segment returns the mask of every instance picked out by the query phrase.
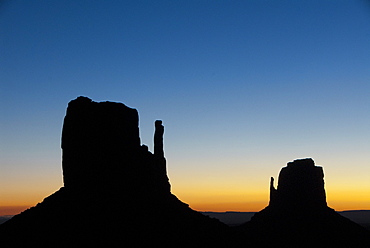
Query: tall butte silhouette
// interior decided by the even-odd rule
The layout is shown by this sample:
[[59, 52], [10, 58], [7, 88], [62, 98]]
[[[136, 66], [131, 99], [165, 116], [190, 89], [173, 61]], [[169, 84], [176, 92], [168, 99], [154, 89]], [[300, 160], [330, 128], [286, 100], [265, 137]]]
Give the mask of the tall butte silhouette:
[[264, 209], [254, 215], [250, 221], [239, 227], [239, 241], [241, 245], [245, 240], [257, 247], [366, 247], [370, 247], [370, 233], [364, 228], [337, 213], [331, 208], [327, 206], [324, 184], [324, 175], [322, 167], [316, 166], [311, 158], [299, 159], [288, 163], [287, 166], [281, 169], [279, 176], [277, 190], [274, 186], [274, 178], [271, 178], [270, 185], [270, 198], [269, 205]]
[[166, 171], [166, 162], [163, 149], [163, 140], [164, 128], [161, 121], [155, 121], [154, 154], [148, 151], [148, 147], [140, 144], [137, 111], [121, 103], [107, 102], [94, 102], [86, 97], [79, 97], [69, 103], [64, 121], [62, 135], [62, 162], [64, 186], [35, 206], [14, 217], [0, 226], [0, 247], [197, 247], [223, 247], [226, 239], [227, 226], [215, 219], [210, 218], [191, 209], [170, 192], [170, 185]]

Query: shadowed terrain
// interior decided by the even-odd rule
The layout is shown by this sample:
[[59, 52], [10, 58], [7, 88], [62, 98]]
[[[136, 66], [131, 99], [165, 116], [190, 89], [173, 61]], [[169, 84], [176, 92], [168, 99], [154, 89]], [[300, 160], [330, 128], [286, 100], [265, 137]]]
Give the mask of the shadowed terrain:
[[147, 146], [141, 144], [138, 125], [139, 121], [137, 111], [121, 103], [107, 102], [95, 102], [85, 97], [79, 97], [69, 103], [64, 121], [62, 135], [62, 163], [64, 187], [46, 198], [40, 203], [0, 225], [0, 238], [2, 247], [273, 247], [364, 247], [370, 247], [370, 234], [366, 229], [339, 215], [332, 209], [327, 207], [322, 168], [315, 166], [312, 159], [296, 160], [281, 170], [277, 190], [271, 180], [269, 207], [254, 215], [250, 221], [238, 227], [230, 227], [223, 223], [193, 210], [171, 193], [170, 185], [167, 175], [163, 144], [164, 127], [161, 120], [155, 121], [154, 144], [154, 153], [150, 152]]
[[[254, 216], [255, 212], [239, 212], [230, 211], [226, 212], [201, 212], [205, 215], [210, 217], [219, 219], [222, 222], [230, 226], [238, 226], [245, 223], [247, 221], [248, 221]], [[347, 211], [342, 211], [336, 212], [343, 216], [360, 225], [364, 227], [368, 230], [370, 231], [370, 210], [351, 210]]]

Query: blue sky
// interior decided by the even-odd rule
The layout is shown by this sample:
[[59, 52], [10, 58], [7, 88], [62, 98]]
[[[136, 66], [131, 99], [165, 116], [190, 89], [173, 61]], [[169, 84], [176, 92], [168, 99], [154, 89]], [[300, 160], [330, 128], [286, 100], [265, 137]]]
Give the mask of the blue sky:
[[311, 157], [325, 169], [328, 197], [333, 206], [345, 206], [340, 202], [352, 200], [339, 198], [341, 190], [352, 188], [351, 194], [364, 201], [359, 195], [370, 194], [370, 133], [369, 129], [370, 119], [370, 2], [361, 0], [263, 1], [20, 1], [15, 0], [0, 3], [0, 51], [1, 117], [0, 198], [7, 199], [1, 205], [25, 202], [37, 202], [62, 186], [60, 136], [67, 102], [81, 95], [87, 96], [96, 101], [119, 101], [139, 110], [142, 142], [152, 148], [153, 124], [156, 119], [162, 119], [166, 129], [165, 150], [173, 192], [181, 199], [198, 209], [202, 200], [217, 204], [241, 201], [248, 210], [248, 202], [259, 201], [261, 206], [267, 203], [269, 176], [276, 176], [286, 162], [303, 157]]

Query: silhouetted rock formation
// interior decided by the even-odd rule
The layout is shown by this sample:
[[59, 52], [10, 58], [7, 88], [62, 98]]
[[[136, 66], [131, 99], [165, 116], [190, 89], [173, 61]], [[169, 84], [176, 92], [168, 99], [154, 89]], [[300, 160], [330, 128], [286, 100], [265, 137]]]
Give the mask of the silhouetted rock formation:
[[163, 138], [164, 128], [160, 121], [156, 121], [154, 140], [154, 155], [148, 151], [147, 145], [140, 145], [138, 114], [136, 110], [128, 107], [121, 103], [109, 102], [94, 102], [85, 97], [79, 97], [68, 104], [67, 112], [64, 122], [62, 136], [63, 162], [62, 161], [64, 184], [66, 188], [76, 190], [85, 188], [97, 190], [101, 189], [110, 190], [119, 189], [127, 194], [151, 194], [155, 193], [170, 194], [170, 188], [166, 171], [166, 163], [163, 150]]
[[327, 206], [324, 185], [324, 175], [322, 167], [315, 166], [313, 159], [301, 159], [288, 163], [287, 167], [281, 169], [277, 190], [273, 184], [275, 179], [271, 178], [270, 187], [270, 201], [267, 207], [254, 215], [250, 221], [240, 227], [239, 238], [258, 247], [370, 247], [370, 233], [362, 227], [338, 214], [332, 209]]
[[301, 159], [288, 163], [286, 167], [281, 169], [279, 176], [278, 187], [276, 191], [273, 184], [273, 179], [272, 177], [270, 188], [270, 201], [269, 205], [272, 206], [282, 208], [321, 208], [327, 206], [324, 185], [324, 175], [322, 167], [315, 166], [313, 159]]
[[79, 97], [75, 100], [72, 100], [68, 105], [67, 111], [64, 121], [61, 146], [63, 150], [63, 163], [62, 161], [64, 185], [66, 187], [91, 187], [95, 186], [100, 187], [106, 187], [112, 183], [120, 181], [125, 178], [117, 178], [113, 179], [112, 176], [124, 176], [124, 170], [131, 170], [129, 164], [136, 160], [135, 155], [137, 155], [140, 148], [140, 143], [138, 123], [138, 115], [137, 111], [126, 106], [124, 104], [111, 102], [94, 102], [86, 97]]
[[128, 107], [121, 103], [105, 102], [96, 103], [85, 97], [79, 97], [69, 103], [63, 127], [62, 138], [63, 159], [62, 163], [64, 186], [38, 204], [0, 225], [0, 247], [239, 247], [370, 247], [370, 236], [367, 230], [343, 217], [327, 206], [326, 201], [322, 168], [315, 166], [312, 159], [296, 160], [281, 170], [277, 190], [272, 177], [270, 184], [270, 203], [265, 209], [255, 215], [250, 221], [237, 228], [230, 228], [215, 219], [210, 218], [191, 209], [172, 194], [166, 170], [166, 160], [164, 156], [163, 143], [164, 128], [160, 120], [155, 121], [154, 146], [154, 155], [149, 151], [147, 146], [140, 144], [137, 111]]
[[155, 121], [154, 154], [148, 151], [148, 147], [140, 144], [137, 111], [128, 107], [121, 103], [105, 102], [96, 103], [85, 97], [79, 97], [69, 103], [63, 127], [62, 138], [63, 160], [62, 164], [63, 170], [64, 187], [33, 207], [14, 217], [0, 226], [1, 247], [170, 247], [205, 247], [216, 246], [223, 247], [227, 230], [227, 226], [216, 220], [205, 216], [191, 209], [172, 194], [166, 171], [166, 162], [163, 149], [163, 140], [164, 128], [161, 121]]

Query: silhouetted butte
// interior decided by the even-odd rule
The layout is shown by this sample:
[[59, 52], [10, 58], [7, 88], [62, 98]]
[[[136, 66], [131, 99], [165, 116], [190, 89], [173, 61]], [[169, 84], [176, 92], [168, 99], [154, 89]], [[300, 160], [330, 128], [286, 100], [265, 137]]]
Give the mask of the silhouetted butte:
[[140, 143], [137, 111], [121, 103], [109, 102], [95, 102], [86, 97], [79, 97], [69, 103], [64, 121], [62, 135], [62, 162], [64, 186], [35, 206], [14, 217], [0, 226], [1, 247], [198, 247], [224, 246], [225, 236], [228, 227], [217, 220], [205, 216], [191, 209], [170, 192], [170, 186], [166, 171], [166, 162], [163, 149], [163, 140], [164, 128], [161, 121], [155, 121], [154, 154], [148, 151], [148, 147]]
[[324, 186], [324, 175], [322, 167], [315, 166], [314, 161], [310, 158], [306, 159], [299, 159], [288, 163], [286, 167], [282, 168], [279, 175], [278, 187], [275, 190], [274, 183], [274, 179], [271, 177], [270, 188], [270, 201], [267, 207], [254, 215], [250, 221], [239, 227], [239, 238], [242, 239], [240, 244], [244, 244], [242, 240], [250, 242], [256, 247], [370, 247], [370, 233], [362, 227], [337, 213], [332, 209], [327, 206], [326, 197]]

